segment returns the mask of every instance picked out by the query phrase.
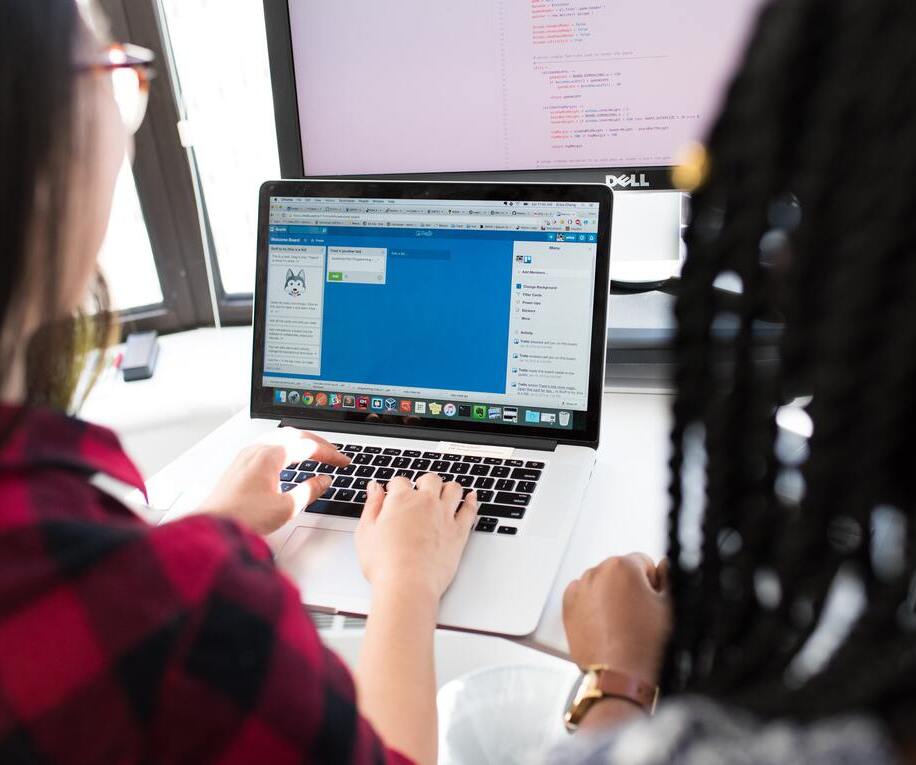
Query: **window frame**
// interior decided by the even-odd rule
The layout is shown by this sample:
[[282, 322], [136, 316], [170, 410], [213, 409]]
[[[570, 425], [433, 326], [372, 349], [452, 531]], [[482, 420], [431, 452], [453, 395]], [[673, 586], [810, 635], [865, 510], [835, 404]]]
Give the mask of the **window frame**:
[[[207, 252], [203, 245], [192, 167], [193, 153], [182, 145], [178, 130], [180, 118], [163, 35], [155, 2], [151, 0], [97, 0], [108, 19], [112, 36], [117, 40], [128, 41], [151, 49], [157, 57], [157, 78], [151, 90], [146, 119], [134, 138], [133, 173], [164, 299], [160, 304], [132, 307], [118, 313], [125, 333], [150, 330], [167, 333], [214, 325], [214, 320], [206, 262]], [[227, 295], [219, 278], [218, 264], [214, 258], [214, 276], [221, 321], [225, 324], [250, 324], [251, 297]], [[203, 212], [212, 253], [212, 239], [204, 205]]]

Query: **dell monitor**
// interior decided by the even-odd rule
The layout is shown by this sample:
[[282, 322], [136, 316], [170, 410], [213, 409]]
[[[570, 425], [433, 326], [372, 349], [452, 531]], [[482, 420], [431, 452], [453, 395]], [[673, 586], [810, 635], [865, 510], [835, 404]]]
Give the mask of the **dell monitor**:
[[465, 0], [455, 3], [403, 0], [369, 3], [362, 0], [264, 0], [278, 128], [281, 167], [284, 177], [427, 177], [468, 180], [471, 173], [487, 180], [599, 181], [622, 190], [670, 188], [670, 167], [686, 144], [703, 138], [741, 53], [761, 0]]
[[[600, 182], [616, 190], [611, 271], [614, 281], [651, 282], [679, 274], [683, 256], [682, 232], [686, 219], [683, 195], [672, 190], [671, 168], [686, 145], [704, 138], [714, 120], [763, 0], [490, 0], [447, 2], [424, 0], [264, 0], [281, 169], [284, 178], [389, 178], [409, 180]], [[621, 299], [612, 310], [611, 325], [615, 337], [654, 345], [670, 336], [670, 298], [660, 295]]]

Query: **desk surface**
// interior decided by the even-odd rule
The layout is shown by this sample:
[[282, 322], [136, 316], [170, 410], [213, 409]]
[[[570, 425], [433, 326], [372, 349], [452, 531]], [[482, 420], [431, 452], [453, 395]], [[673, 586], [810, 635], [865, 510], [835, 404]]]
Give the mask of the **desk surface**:
[[[562, 597], [567, 584], [607, 557], [638, 551], [645, 552], [657, 560], [664, 554], [667, 500], [667, 458], [669, 450], [670, 397], [666, 395], [606, 392], [604, 396], [601, 443], [595, 468], [577, 524], [537, 630], [521, 643], [561, 656], [568, 650], [562, 624]], [[181, 495], [184, 487], [199, 483], [201, 474], [218, 476], [221, 472], [218, 462], [225, 460], [225, 445], [240, 443], [233, 434], [247, 418], [247, 412], [240, 412], [153, 477], [148, 483], [151, 505], [166, 511]]]

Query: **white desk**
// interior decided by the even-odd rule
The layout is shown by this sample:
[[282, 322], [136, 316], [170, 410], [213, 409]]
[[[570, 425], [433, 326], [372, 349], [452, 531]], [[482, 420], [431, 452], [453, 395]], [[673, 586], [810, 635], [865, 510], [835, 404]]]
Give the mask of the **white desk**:
[[[588, 568], [610, 556], [639, 551], [647, 553], [657, 560], [664, 554], [667, 500], [667, 458], [669, 450], [669, 395], [607, 392], [604, 397], [602, 438], [595, 469], [577, 525], [537, 631], [521, 642], [534, 648], [563, 656], [567, 647], [562, 625], [562, 598], [566, 585]], [[237, 435], [248, 418], [247, 412], [240, 412], [148, 481], [151, 505], [166, 511], [182, 494], [183, 488], [200, 482], [202, 476], [218, 477], [234, 455], [239, 439]]]

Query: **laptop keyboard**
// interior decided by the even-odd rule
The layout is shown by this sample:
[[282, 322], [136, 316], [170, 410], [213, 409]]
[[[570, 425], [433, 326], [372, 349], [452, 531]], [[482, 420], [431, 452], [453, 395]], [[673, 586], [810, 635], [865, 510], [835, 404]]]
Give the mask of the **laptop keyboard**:
[[366, 490], [369, 482], [374, 480], [384, 486], [394, 477], [403, 476], [413, 482], [425, 473], [437, 473], [443, 481], [454, 481], [463, 487], [465, 497], [472, 489], [477, 492], [479, 508], [475, 531], [508, 536], [516, 535], [519, 528], [511, 523], [523, 519], [546, 465], [542, 462], [496, 458], [350, 444], [334, 444], [337, 448], [351, 459], [351, 464], [342, 468], [309, 460], [289, 465], [279, 475], [281, 491], [288, 491], [317, 474], [333, 475], [333, 484], [322, 497], [303, 511], [316, 514], [355, 518], [359, 517], [367, 497]]

